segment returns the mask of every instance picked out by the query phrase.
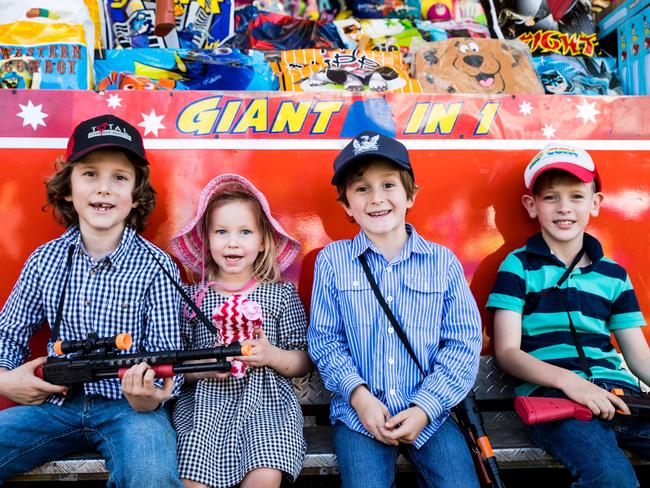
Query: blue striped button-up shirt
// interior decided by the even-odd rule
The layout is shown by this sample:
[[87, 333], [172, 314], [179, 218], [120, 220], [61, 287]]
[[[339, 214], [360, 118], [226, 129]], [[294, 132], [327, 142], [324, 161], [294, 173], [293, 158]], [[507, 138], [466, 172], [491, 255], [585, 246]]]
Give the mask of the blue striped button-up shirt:
[[[330, 415], [332, 422], [341, 421], [352, 430], [369, 435], [361, 423], [349, 401], [352, 391], [359, 385], [366, 384], [373, 395], [385, 404], [392, 416], [412, 405], [422, 407], [430, 421], [415, 441], [416, 448], [422, 446], [445, 420], [451, 408], [462, 400], [473, 384], [478, 368], [482, 337], [480, 318], [475, 301], [467, 285], [461, 265], [450, 250], [421, 238], [412, 226], [406, 225], [410, 237], [400, 254], [389, 263], [362, 231], [352, 240], [333, 241], [320, 252], [316, 261], [311, 310], [311, 321], [308, 331], [309, 353], [318, 367], [325, 385], [333, 394]], [[414, 351], [426, 373], [423, 377], [394, 330], [372, 291], [358, 258], [364, 251], [375, 279], [386, 301], [404, 330]]]
[[[101, 337], [127, 332], [133, 337], [133, 346], [127, 353], [175, 349], [182, 349], [179, 325], [180, 295], [145, 248], [145, 245], [175, 278], [179, 278], [178, 269], [169, 256], [149, 242], [137, 236], [135, 231], [127, 227], [116, 250], [96, 262], [84, 249], [79, 228], [75, 226], [70, 228], [60, 237], [37, 248], [28, 259], [11, 293], [0, 314], [0, 367], [12, 369], [21, 365], [29, 354], [29, 339], [46, 322], [53, 325], [66, 274], [70, 273], [64, 303], [59, 338], [63, 340], [77, 340], [85, 338], [88, 333], [95, 332]], [[122, 397], [120, 379], [110, 379], [84, 385], [85, 394], [97, 394], [114, 399]], [[66, 265], [69, 246], [75, 246], [69, 272]], [[49, 402], [61, 404], [64, 397], [52, 396]], [[54, 356], [53, 343], [48, 342], [48, 355]], [[180, 385], [177, 379], [175, 394]]]

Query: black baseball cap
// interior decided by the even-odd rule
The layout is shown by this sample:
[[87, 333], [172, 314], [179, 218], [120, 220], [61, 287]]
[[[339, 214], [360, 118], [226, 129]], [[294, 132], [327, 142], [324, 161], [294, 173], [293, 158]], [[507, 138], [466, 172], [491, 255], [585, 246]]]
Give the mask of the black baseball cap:
[[368, 158], [380, 158], [388, 160], [400, 167], [406, 169], [414, 180], [414, 175], [409, 158], [408, 152], [405, 146], [393, 138], [377, 132], [371, 131], [364, 131], [358, 135], [344, 147], [334, 160], [334, 174], [332, 178], [331, 183], [335, 185], [339, 182], [345, 171], [352, 164]]
[[77, 161], [94, 150], [105, 148], [114, 148], [121, 149], [133, 157], [133, 161], [149, 165], [145, 152], [141, 135], [136, 128], [124, 120], [111, 114], [106, 114], [83, 121], [77, 125], [69, 139], [65, 157], [67, 162], [73, 162]]

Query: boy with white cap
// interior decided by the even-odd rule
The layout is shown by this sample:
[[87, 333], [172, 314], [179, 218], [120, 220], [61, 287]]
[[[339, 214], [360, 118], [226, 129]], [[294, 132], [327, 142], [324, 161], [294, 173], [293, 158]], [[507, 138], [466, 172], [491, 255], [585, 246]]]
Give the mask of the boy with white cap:
[[525, 170], [524, 181], [527, 192], [521, 199], [530, 217], [538, 219], [542, 231], [528, 239], [525, 246], [511, 252], [502, 264], [486, 307], [494, 310], [494, 349], [500, 368], [523, 381], [516, 389], [517, 395], [567, 397], [589, 408], [598, 419], [588, 422], [572, 419], [533, 425], [530, 429], [532, 440], [568, 467], [575, 481], [574, 487], [637, 487], [638, 483], [633, 468], [619, 446], [626, 448], [645, 458], [650, 458], [650, 424], [636, 417], [614, 416], [617, 409], [629, 414], [626, 404], [609, 390], [620, 387], [629, 394], [639, 393], [638, 380], [621, 365], [621, 358], [612, 345], [610, 333], [614, 333], [629, 368], [643, 382], [650, 381], [650, 351], [640, 327], [646, 325], [626, 270], [604, 255], [599, 240], [584, 232], [590, 217], [598, 216], [603, 199], [601, 180], [591, 156], [584, 150], [561, 144], [549, 144], [534, 157]]

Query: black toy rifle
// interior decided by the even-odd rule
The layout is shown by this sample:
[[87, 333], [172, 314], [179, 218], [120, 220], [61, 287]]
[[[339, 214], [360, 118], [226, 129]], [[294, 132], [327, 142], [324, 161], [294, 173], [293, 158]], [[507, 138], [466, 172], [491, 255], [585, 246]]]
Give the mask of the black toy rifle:
[[483, 425], [483, 418], [474, 398], [474, 394], [470, 391], [467, 397], [459, 404], [455, 407], [454, 411], [456, 418], [469, 446], [479, 479], [482, 487], [495, 488], [504, 488], [504, 484], [500, 477], [499, 471], [490, 442]]
[[[52, 384], [69, 386], [111, 378], [121, 378], [134, 365], [144, 362], [151, 366], [158, 378], [166, 378], [178, 374], [214, 371], [225, 372], [230, 371], [231, 363], [226, 360], [227, 357], [246, 356], [251, 354], [251, 346], [234, 342], [227, 346], [193, 350], [172, 350], [140, 353], [120, 354], [116, 351], [129, 349], [133, 343], [130, 334], [120, 334], [110, 337], [100, 338], [95, 334], [88, 334], [88, 338], [77, 341], [58, 341], [54, 347], [56, 353], [60, 355], [74, 353], [67, 358], [49, 357], [46, 363], [37, 369], [36, 374], [44, 380]], [[207, 360], [203, 362], [187, 364], [182, 363], [197, 360]]]

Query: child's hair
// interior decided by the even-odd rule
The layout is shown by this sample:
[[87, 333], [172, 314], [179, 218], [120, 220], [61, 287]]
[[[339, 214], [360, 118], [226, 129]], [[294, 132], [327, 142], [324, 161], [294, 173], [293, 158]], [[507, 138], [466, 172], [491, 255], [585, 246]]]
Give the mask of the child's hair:
[[349, 202], [346, 195], [346, 190], [349, 184], [353, 181], [355, 177], [360, 177], [369, 166], [376, 162], [385, 161], [391, 164], [398, 171], [401, 182], [405, 190], [408, 199], [412, 200], [419, 189], [415, 182], [413, 177], [409, 171], [403, 168], [398, 166], [387, 159], [366, 159], [361, 162], [353, 166], [349, 169], [341, 176], [336, 185], [337, 193], [337, 200], [349, 208]]
[[237, 201], [250, 203], [257, 218], [257, 224], [262, 233], [263, 241], [263, 249], [254, 260], [253, 267], [253, 275], [262, 283], [271, 283], [280, 280], [280, 269], [276, 257], [276, 248], [273, 237], [272, 226], [257, 199], [248, 192], [236, 189], [222, 191], [214, 195], [208, 204], [202, 218], [201, 228], [203, 232], [203, 253], [205, 261], [205, 270], [206, 278], [211, 281], [216, 278], [218, 271], [218, 266], [211, 255], [208, 234], [209, 223], [212, 212], [216, 209]]
[[[72, 194], [71, 177], [74, 165], [83, 162], [83, 158], [75, 162], [67, 162], [59, 156], [54, 164], [58, 171], [46, 182], [46, 193], [47, 203], [44, 208], [51, 206], [56, 220], [66, 228], [68, 228], [79, 223], [78, 215], [74, 208], [72, 203], [64, 199]], [[150, 182], [150, 170], [149, 165], [134, 161], [127, 152], [116, 149], [101, 149], [102, 151], [123, 153], [134, 167], [135, 175], [135, 185], [132, 196], [133, 202], [137, 204], [131, 211], [127, 217], [126, 224], [139, 232], [143, 231], [146, 226], [147, 221], [156, 204], [156, 193]]]
[[[538, 176], [533, 185], [532, 190], [532, 194], [536, 196], [540, 195], [541, 193], [550, 188], [557, 185], [574, 185], [583, 183], [583, 181], [576, 176], [569, 172], [561, 169], [549, 169]], [[596, 185], [595, 180], [588, 184], [594, 193], [596, 191]]]

